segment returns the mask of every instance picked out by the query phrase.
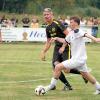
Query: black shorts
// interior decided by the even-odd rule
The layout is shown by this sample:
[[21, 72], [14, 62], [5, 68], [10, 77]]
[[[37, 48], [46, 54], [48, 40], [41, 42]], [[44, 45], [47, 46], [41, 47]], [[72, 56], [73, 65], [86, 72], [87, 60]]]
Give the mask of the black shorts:
[[57, 44], [54, 48], [53, 56], [52, 63], [53, 67], [55, 67], [54, 63], [57, 61], [60, 62], [64, 61], [70, 58], [70, 51], [69, 46], [66, 47], [62, 55], [61, 53], [60, 55], [59, 50], [61, 47], [62, 46], [57, 46]]

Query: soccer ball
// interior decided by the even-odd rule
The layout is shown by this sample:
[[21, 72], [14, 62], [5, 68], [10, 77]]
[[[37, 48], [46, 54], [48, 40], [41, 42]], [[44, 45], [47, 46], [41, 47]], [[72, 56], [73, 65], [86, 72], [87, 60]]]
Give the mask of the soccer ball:
[[36, 87], [35, 90], [35, 94], [41, 96], [39, 95], [44, 95], [46, 92], [44, 86], [40, 85]]

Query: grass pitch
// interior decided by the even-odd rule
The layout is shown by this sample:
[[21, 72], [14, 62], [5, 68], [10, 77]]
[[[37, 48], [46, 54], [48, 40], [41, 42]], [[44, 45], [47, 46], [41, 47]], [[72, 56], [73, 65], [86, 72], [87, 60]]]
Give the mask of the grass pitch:
[[[43, 96], [37, 96], [34, 94], [34, 90], [36, 86], [41, 85], [48, 85], [50, 82], [52, 75], [52, 70], [51, 63], [53, 47], [53, 45], [49, 51], [48, 50], [46, 61], [44, 62], [40, 60], [40, 53], [43, 47], [43, 43], [20, 43], [6, 44], [2, 43], [4, 44], [0, 44], [0, 100], [100, 100], [100, 95], [93, 95], [93, 93], [95, 90], [90, 83], [86, 84], [84, 82], [80, 75], [70, 74], [66, 74], [67, 79], [69, 80], [74, 89], [73, 91], [62, 91], [63, 85], [59, 80], [57, 84], [57, 89], [54, 91], [50, 91], [46, 94]], [[97, 44], [93, 43], [91, 44], [87, 44], [87, 48], [88, 58], [87, 62], [88, 66], [92, 69], [92, 72], [91, 72], [97, 79], [100, 83], [100, 44]]]

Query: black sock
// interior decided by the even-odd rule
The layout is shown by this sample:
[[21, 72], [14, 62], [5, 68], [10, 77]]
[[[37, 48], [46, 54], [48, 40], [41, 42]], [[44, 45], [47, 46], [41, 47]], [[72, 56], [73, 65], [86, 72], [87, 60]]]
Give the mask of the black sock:
[[71, 87], [70, 83], [69, 83], [62, 72], [61, 73], [61, 74], [59, 78], [61, 81], [62, 82], [66, 85], [66, 86]]
[[79, 74], [81, 73], [76, 69], [72, 69], [71, 68], [70, 73]]

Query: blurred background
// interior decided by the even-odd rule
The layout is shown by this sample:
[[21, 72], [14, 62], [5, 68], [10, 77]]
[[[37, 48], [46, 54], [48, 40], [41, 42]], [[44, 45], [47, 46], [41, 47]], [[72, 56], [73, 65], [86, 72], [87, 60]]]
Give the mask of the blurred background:
[[[53, 9], [54, 12], [56, 17], [58, 18], [59, 16], [63, 16], [64, 18], [67, 17], [74, 15], [79, 15], [77, 16], [83, 17], [84, 15], [85, 19], [87, 17], [100, 17], [100, 0], [0, 0], [0, 17], [5, 17], [11, 19], [16, 16], [18, 20], [19, 21], [17, 21], [20, 27], [22, 21], [21, 21], [24, 16], [26, 16], [23, 14], [28, 14], [28, 16], [30, 19], [34, 18], [32, 17], [34, 16], [39, 19], [39, 23], [41, 24], [43, 22], [42, 17], [42, 12], [45, 7], [49, 7]], [[31, 23], [31, 19], [30, 21]]]

